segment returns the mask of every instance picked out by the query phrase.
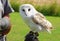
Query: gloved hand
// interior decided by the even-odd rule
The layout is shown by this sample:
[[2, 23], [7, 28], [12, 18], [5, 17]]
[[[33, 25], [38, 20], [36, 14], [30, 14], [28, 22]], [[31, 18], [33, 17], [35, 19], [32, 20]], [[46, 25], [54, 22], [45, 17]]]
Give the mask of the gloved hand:
[[5, 18], [1, 18], [3, 19], [0, 19], [0, 31], [5, 31], [8, 27], [10, 24], [9, 20]]

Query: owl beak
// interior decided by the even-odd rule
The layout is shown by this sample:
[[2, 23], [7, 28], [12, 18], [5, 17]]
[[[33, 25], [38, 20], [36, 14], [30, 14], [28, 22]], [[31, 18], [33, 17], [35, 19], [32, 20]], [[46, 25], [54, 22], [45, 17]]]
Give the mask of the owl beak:
[[25, 13], [25, 15], [28, 16], [28, 10], [26, 8]]
[[26, 12], [25, 15], [27, 16]]

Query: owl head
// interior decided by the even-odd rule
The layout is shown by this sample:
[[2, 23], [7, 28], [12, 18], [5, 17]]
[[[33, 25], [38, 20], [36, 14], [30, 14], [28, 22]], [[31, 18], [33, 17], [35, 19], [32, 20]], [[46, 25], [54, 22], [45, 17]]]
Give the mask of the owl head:
[[25, 4], [21, 5], [19, 10], [21, 15], [28, 17], [30, 17], [36, 13], [37, 12], [34, 7], [30, 4]]

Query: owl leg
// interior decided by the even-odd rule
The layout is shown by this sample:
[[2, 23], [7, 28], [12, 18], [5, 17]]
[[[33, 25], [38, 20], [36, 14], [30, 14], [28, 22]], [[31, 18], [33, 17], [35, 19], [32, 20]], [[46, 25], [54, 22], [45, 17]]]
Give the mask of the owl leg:
[[38, 32], [42, 30], [42, 27], [39, 25], [38, 24], [37, 31]]
[[39, 33], [37, 32], [30, 31], [29, 34], [36, 34], [34, 35], [39, 36]]
[[34, 35], [39, 36], [39, 33], [37, 32], [34, 33], [36, 34]]

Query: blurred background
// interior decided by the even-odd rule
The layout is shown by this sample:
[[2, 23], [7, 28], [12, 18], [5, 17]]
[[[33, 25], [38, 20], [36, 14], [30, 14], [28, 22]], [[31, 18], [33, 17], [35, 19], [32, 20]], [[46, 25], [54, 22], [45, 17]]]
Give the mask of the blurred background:
[[20, 5], [22, 4], [26, 4], [26, 3], [34, 5], [36, 9], [37, 10], [45, 15], [56, 16], [60, 16], [60, 0], [10, 0], [10, 2], [15, 11], [18, 12], [20, 10], [18, 10]]

